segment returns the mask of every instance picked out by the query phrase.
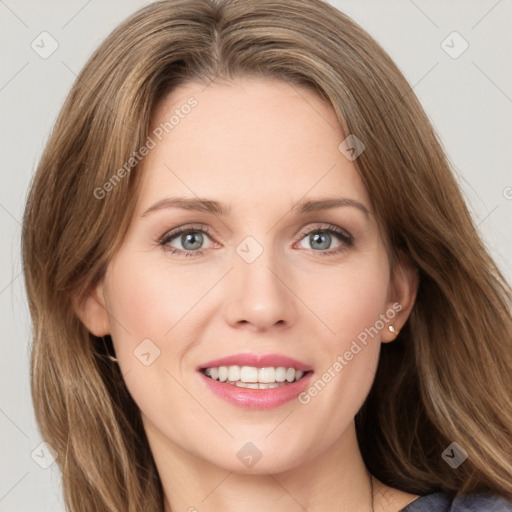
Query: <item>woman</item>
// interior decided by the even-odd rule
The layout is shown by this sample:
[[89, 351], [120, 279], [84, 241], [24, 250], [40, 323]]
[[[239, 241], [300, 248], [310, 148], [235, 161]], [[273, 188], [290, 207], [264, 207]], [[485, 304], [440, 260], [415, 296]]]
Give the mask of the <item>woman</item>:
[[64, 497], [69, 510], [150, 511], [201, 510], [338, 510], [343, 511], [512, 510], [512, 328], [510, 289], [482, 245], [432, 127], [404, 77], [372, 38], [343, 14], [322, 1], [237, 1], [180, 0], [151, 3], [115, 29], [89, 60], [73, 86], [42, 157], [28, 198], [23, 231], [24, 269], [33, 322], [32, 389], [36, 414], [44, 439], [55, 449], [63, 474]]

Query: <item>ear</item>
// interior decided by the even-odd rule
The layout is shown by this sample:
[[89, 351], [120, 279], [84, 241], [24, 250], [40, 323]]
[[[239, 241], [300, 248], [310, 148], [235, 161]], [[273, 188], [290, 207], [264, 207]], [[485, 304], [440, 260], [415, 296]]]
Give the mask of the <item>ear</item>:
[[105, 303], [103, 291], [103, 283], [101, 282], [84, 295], [74, 296], [72, 300], [72, 305], [75, 312], [87, 329], [95, 336], [100, 337], [110, 334], [110, 325]]
[[[389, 310], [397, 312], [393, 319], [389, 321], [381, 332], [381, 341], [385, 343], [393, 341], [406, 322], [414, 305], [419, 285], [419, 276], [418, 271], [411, 261], [405, 254], [401, 254], [399, 260], [396, 264], [392, 273], [388, 306]], [[391, 325], [395, 332], [388, 330]]]

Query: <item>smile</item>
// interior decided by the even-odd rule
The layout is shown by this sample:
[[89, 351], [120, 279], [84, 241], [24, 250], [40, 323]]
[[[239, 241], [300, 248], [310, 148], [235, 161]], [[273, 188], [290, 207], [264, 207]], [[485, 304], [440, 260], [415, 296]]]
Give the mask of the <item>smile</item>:
[[313, 371], [312, 366], [290, 357], [278, 354], [267, 354], [263, 355], [247, 353], [242, 353], [207, 362], [197, 368], [203, 382], [208, 390], [224, 401], [241, 408], [258, 409], [272, 409], [294, 400], [309, 385]]
[[265, 367], [259, 368], [252, 366], [243, 366], [234, 365], [230, 366], [210, 367], [203, 370], [204, 374], [211, 379], [244, 388], [255, 389], [266, 389], [280, 387], [300, 380], [307, 372], [290, 367], [278, 366], [280, 367]]

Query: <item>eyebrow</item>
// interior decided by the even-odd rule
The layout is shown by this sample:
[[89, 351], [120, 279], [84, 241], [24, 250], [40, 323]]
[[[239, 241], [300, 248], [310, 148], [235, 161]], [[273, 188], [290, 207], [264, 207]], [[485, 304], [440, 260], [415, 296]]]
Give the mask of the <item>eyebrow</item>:
[[[211, 199], [203, 198], [169, 197], [159, 201], [147, 209], [142, 215], [143, 217], [153, 212], [170, 208], [178, 208], [209, 213], [217, 215], [228, 215], [231, 209], [219, 202]], [[311, 200], [301, 201], [292, 206], [291, 211], [297, 214], [302, 215], [313, 212], [325, 210], [340, 207], [353, 207], [359, 209], [368, 217], [370, 213], [367, 207], [361, 203], [353, 199], [347, 198], [319, 198]]]

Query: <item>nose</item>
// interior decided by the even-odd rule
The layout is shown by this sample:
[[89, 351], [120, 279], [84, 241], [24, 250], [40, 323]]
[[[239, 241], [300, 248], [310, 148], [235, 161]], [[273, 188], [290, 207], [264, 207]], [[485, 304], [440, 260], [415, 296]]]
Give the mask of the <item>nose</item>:
[[290, 272], [286, 270], [284, 261], [278, 262], [270, 250], [266, 249], [254, 262], [249, 263], [237, 254], [234, 255], [234, 268], [229, 274], [225, 292], [225, 303], [224, 312], [227, 323], [234, 328], [244, 327], [255, 332], [262, 332], [276, 326], [283, 329], [292, 325], [296, 317], [297, 311], [296, 298], [293, 293], [293, 284]]

